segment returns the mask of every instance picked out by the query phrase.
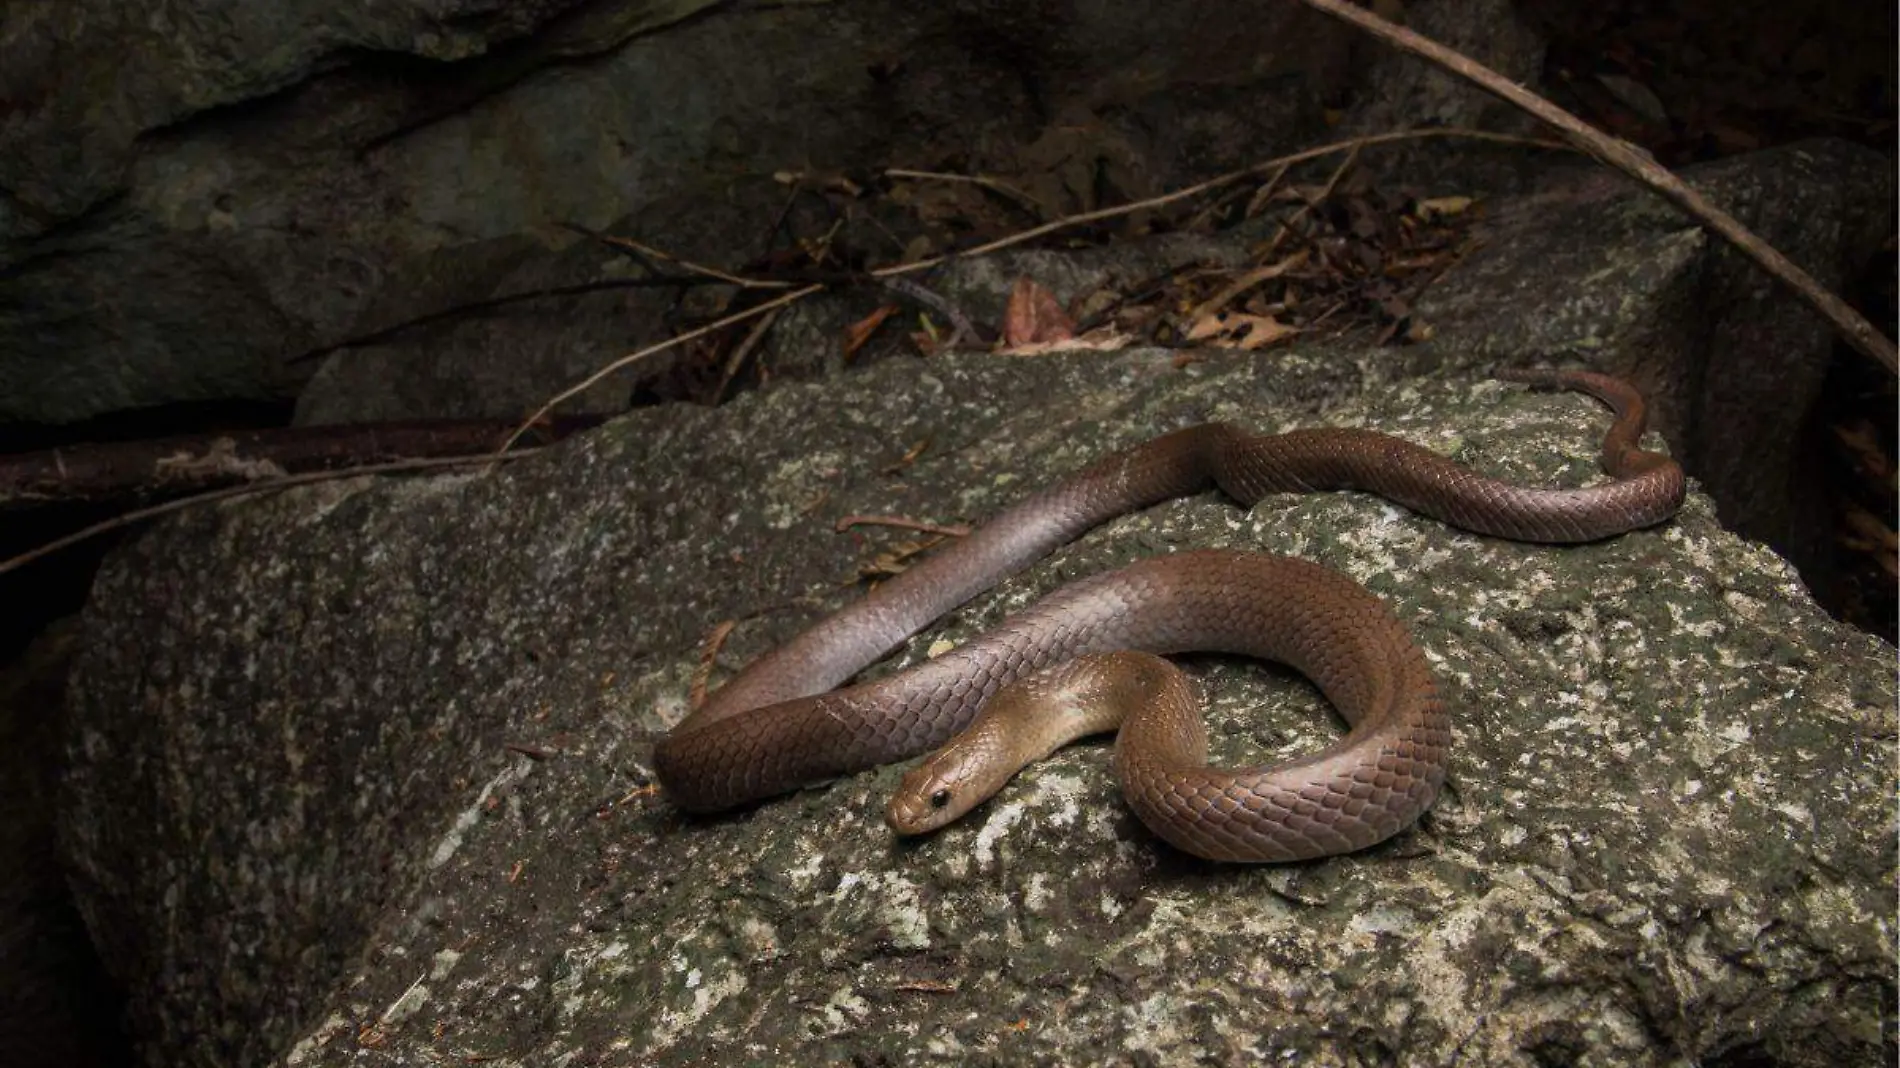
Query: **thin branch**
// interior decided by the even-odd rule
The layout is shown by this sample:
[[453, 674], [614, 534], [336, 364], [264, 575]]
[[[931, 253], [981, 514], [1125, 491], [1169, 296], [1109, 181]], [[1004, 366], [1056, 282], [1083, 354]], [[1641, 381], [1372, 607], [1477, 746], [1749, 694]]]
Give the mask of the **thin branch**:
[[300, 485], [360, 476], [456, 466], [468, 466], [520, 459], [541, 452], [543, 447], [532, 447], [501, 455], [486, 453], [465, 456], [424, 458], [369, 465], [343, 470], [309, 472], [234, 486], [181, 498], [124, 513], [0, 562], [0, 574], [4, 574], [40, 558], [96, 536], [148, 519], [178, 511], [196, 505], [252, 494], [274, 491]]
[[841, 533], [859, 525], [874, 525], [900, 528], [950, 537], [966, 537], [972, 532], [970, 526], [959, 524], [938, 524], [902, 516], [859, 514], [851, 514], [838, 519], [834, 525], [834, 530]]
[[1317, 195], [1306, 200], [1291, 217], [1279, 223], [1265, 250], [1257, 258], [1264, 260], [1270, 258], [1294, 229], [1302, 223], [1323, 204], [1330, 200], [1342, 179], [1359, 157], [1360, 146], [1354, 146], [1343, 161], [1338, 165]]
[[[0, 513], [54, 503], [123, 503], [132, 506], [239, 483], [316, 470], [357, 468], [370, 464], [417, 458], [470, 455], [487, 450], [516, 424], [512, 420], [464, 419], [345, 424], [229, 431], [120, 442], [82, 444], [26, 453], [0, 455]], [[560, 416], [536, 427], [541, 445], [604, 422], [606, 415]]]
[[509, 434], [493, 455], [499, 460], [518, 438], [564, 401], [578, 395], [613, 373], [691, 340], [757, 317], [777, 308], [784, 307], [824, 289], [824, 285], [810, 285], [636, 351], [610, 362], [577, 383], [548, 399]]
[[922, 181], [973, 184], [987, 189], [1016, 202], [1038, 219], [1046, 219], [1050, 214], [1043, 204], [1030, 194], [997, 179], [986, 176], [924, 171], [899, 168], [888, 168], [883, 173], [886, 177]]
[[951, 337], [932, 351], [945, 351], [957, 348], [966, 339], [981, 343], [982, 339], [974, 325], [959, 307], [943, 296], [917, 283], [901, 277], [881, 277], [879, 283], [890, 290], [941, 314], [951, 324], [953, 331]]
[[[1403, 141], [1449, 137], [1568, 151], [1566, 144], [1476, 130], [1445, 127], [1371, 135], [1314, 148], [1250, 166], [1177, 191], [1132, 203], [1066, 217], [965, 251], [879, 268], [868, 272], [870, 277], [882, 279], [925, 271], [956, 257], [979, 255], [1018, 245], [1063, 229], [1130, 214], [1179, 201], [1278, 168], [1348, 150]], [[561, 403], [581, 393], [608, 376], [686, 342], [789, 305], [827, 288], [815, 283], [615, 359], [543, 403], [507, 437], [495, 455], [502, 455], [523, 433]]]
[[725, 363], [722, 374], [711, 396], [711, 402], [715, 407], [723, 400], [726, 390], [746, 361], [763, 340], [766, 333], [777, 319], [782, 309], [775, 309], [773, 312], [758, 320], [731, 353]]
[[1693, 218], [1701, 221], [1799, 294], [1831, 322], [1852, 345], [1882, 363], [1891, 372], [1900, 373], [1900, 350], [1869, 322], [1793, 262], [1748, 230], [1742, 223], [1706, 199], [1640, 149], [1626, 141], [1602, 133], [1576, 117], [1465, 56], [1343, 0], [1301, 0], [1309, 6], [1348, 22], [1375, 36], [1437, 64], [1556, 128], [1581, 151], [1643, 182]]
[[689, 710], [697, 710], [705, 703], [712, 673], [715, 668], [718, 653], [737, 624], [736, 620], [728, 619], [716, 625], [701, 646], [700, 656], [690, 678], [689, 687]]
[[548, 287], [457, 304], [410, 318], [381, 329], [348, 338], [287, 358], [285, 362], [290, 365], [308, 362], [345, 349], [361, 348], [380, 343], [408, 331], [443, 322], [459, 321], [481, 312], [502, 308], [514, 304], [587, 295], [600, 291], [689, 286], [704, 284], [693, 276], [669, 276], [656, 274], [639, 278], [603, 280], [564, 286]]
[[[1371, 135], [1333, 143], [1255, 164], [1169, 193], [1126, 204], [1070, 216], [954, 254], [960, 258], [978, 256], [1031, 241], [1054, 232], [1089, 223], [1115, 218], [1177, 202], [1275, 169], [1345, 151], [1404, 141], [1448, 137], [1567, 151], [1571, 146], [1563, 143], [1462, 128], [1436, 127]], [[949, 254], [870, 271], [873, 276], [884, 277], [927, 270], [952, 258]]]
[[680, 258], [631, 238], [590, 231], [573, 224], [565, 224], [567, 228], [609, 246], [631, 251], [643, 256], [675, 264], [691, 273], [746, 289], [791, 289], [795, 283], [778, 280], [751, 279]]

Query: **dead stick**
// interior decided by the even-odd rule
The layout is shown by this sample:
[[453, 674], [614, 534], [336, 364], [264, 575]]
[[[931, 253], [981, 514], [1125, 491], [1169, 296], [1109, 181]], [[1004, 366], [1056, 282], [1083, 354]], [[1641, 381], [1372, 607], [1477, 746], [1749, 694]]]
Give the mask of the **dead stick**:
[[810, 285], [744, 310], [616, 359], [546, 401], [529, 416], [503, 441], [494, 454], [495, 459], [502, 459], [520, 436], [550, 413], [555, 406], [579, 394], [616, 371], [691, 340], [788, 305], [823, 290], [824, 285]]
[[124, 513], [0, 562], [0, 574], [5, 574], [37, 559], [90, 538], [144, 520], [184, 509], [191, 506], [245, 495], [272, 491], [315, 482], [338, 480], [363, 475], [378, 474], [452, 466], [465, 466], [515, 460], [543, 451], [535, 446], [500, 455], [485, 453], [469, 456], [424, 458], [369, 465], [343, 470], [311, 472], [244, 484], [185, 497]]
[[[1119, 217], [1177, 202], [1256, 175], [1336, 153], [1391, 143], [1448, 137], [1567, 151], [1567, 145], [1510, 135], [1454, 127], [1436, 127], [1368, 135], [1304, 150], [1229, 172], [1187, 187], [1137, 201], [1064, 217], [954, 254], [961, 259], [987, 254], [1076, 226]], [[870, 271], [875, 278], [924, 271], [950, 259], [948, 254]]]
[[[1369, 135], [1306, 150], [1231, 172], [1179, 190], [1135, 202], [1070, 216], [987, 243], [955, 255], [966, 257], [990, 253], [1071, 227], [1117, 217], [1179, 201], [1261, 173], [1341, 151], [1410, 140], [1450, 137], [1562, 150], [1569, 146], [1515, 136], [1460, 128], [1440, 127]], [[524, 433], [559, 404], [575, 396], [615, 372], [677, 347], [688, 341], [791, 304], [824, 290], [824, 284], [810, 285], [617, 358], [545, 401], [497, 449], [496, 456], [502, 455]], [[890, 278], [926, 270], [948, 261], [950, 254], [879, 268], [867, 273], [874, 278]]]
[[1803, 270], [1631, 143], [1603, 133], [1562, 109], [1462, 55], [1343, 0], [1301, 0], [1309, 6], [1348, 22], [1375, 36], [1436, 63], [1554, 127], [1582, 151], [1648, 185], [1673, 204], [1705, 224], [1790, 287], [1831, 321], [1851, 344], [1883, 364], [1890, 372], [1900, 373], [1900, 350], [1868, 321]]
[[[469, 455], [485, 450], [515, 426], [514, 421], [470, 419], [348, 424], [241, 430], [128, 441], [72, 445], [37, 452], [0, 455], [0, 512], [57, 502], [117, 502], [131, 497], [133, 506], [242, 482], [316, 470], [341, 470], [406, 459]], [[542, 444], [600, 424], [606, 415], [559, 417], [536, 428]]]
[[860, 525], [874, 525], [900, 528], [950, 537], [965, 537], [971, 532], [971, 528], [962, 524], [949, 525], [939, 524], [898, 516], [854, 514], [842, 517], [835, 522], [835, 532], [843, 532]]
[[711, 396], [711, 404], [716, 406], [723, 400], [726, 390], [747, 359], [763, 340], [765, 334], [776, 320], [782, 309], [776, 309], [757, 321], [738, 345], [734, 347], [725, 363], [722, 374]]

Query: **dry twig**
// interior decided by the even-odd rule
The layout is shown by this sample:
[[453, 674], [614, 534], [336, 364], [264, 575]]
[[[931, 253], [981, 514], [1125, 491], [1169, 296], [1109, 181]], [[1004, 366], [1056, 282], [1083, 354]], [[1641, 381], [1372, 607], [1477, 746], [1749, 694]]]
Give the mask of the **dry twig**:
[[892, 527], [936, 534], [948, 537], [963, 537], [970, 534], [971, 527], [961, 524], [939, 524], [900, 516], [860, 514], [852, 514], [838, 518], [834, 528], [836, 532], [843, 532], [859, 525], [871, 525]]
[[[1270, 171], [1339, 152], [1404, 141], [1448, 137], [1567, 151], [1571, 146], [1561, 143], [1463, 128], [1437, 127], [1370, 135], [1332, 143], [1259, 163], [1163, 195], [1066, 217], [954, 254], [965, 259], [1022, 244], [1064, 229], [1141, 212], [1201, 195], [1211, 190]], [[878, 276], [927, 270], [948, 260], [950, 255], [943, 255], [870, 272]]]
[[696, 711], [704, 705], [707, 699], [711, 675], [715, 667], [718, 653], [737, 624], [736, 620], [727, 619], [718, 624], [702, 643], [699, 659], [692, 673], [689, 684], [689, 709]]
[[610, 362], [575, 384], [549, 398], [519, 425], [503, 442], [493, 455], [497, 459], [502, 458], [518, 438], [551, 412], [559, 404], [581, 393], [615, 372], [691, 340], [765, 314], [775, 309], [787, 306], [824, 289], [824, 285], [809, 285], [626, 355]]
[[1330, 199], [1345, 175], [1357, 160], [1360, 153], [1359, 146], [1354, 146], [1332, 173], [1317, 194], [1307, 199], [1291, 217], [1280, 222], [1265, 249], [1257, 257], [1262, 260], [1270, 260], [1288, 236], [1316, 210]]
[[[1019, 245], [1061, 230], [1165, 206], [1247, 178], [1339, 152], [1404, 141], [1449, 137], [1560, 150], [1570, 147], [1561, 143], [1468, 129], [1442, 127], [1369, 135], [1298, 152], [1240, 169], [1176, 191], [1135, 202], [1069, 216], [954, 254], [961, 257], [980, 255]], [[577, 395], [612, 374], [686, 342], [789, 305], [825, 289], [823, 284], [809, 285], [615, 359], [543, 403], [503, 443], [496, 453], [499, 457], [523, 433], [561, 403]], [[869, 276], [878, 280], [929, 270], [951, 259], [951, 253], [871, 270]]]
[[779, 316], [781, 310], [775, 310], [756, 322], [728, 357], [719, 380], [711, 396], [711, 404], [715, 406], [721, 403], [728, 387], [752, 353], [762, 341], [766, 333]]
[[747, 289], [791, 289], [796, 283], [774, 280], [751, 279], [677, 257], [633, 239], [607, 234], [598, 234], [570, 225], [570, 229], [583, 233], [605, 244], [635, 252], [639, 255], [675, 264], [691, 273]]
[[167, 501], [160, 504], [123, 513], [0, 562], [1, 575], [47, 555], [104, 533], [192, 506], [235, 497], [284, 489], [299, 485], [369, 475], [454, 466], [468, 466], [520, 459], [541, 452], [541, 446], [502, 454], [485, 453], [467, 456], [424, 458], [361, 466], [342, 470], [309, 472], [234, 486]]
[[1022, 206], [1038, 219], [1047, 218], [1050, 213], [1041, 202], [1027, 192], [994, 178], [980, 175], [967, 175], [896, 168], [888, 168], [883, 173], [886, 177], [912, 180], [972, 184], [988, 189]]
[[1836, 326], [1846, 340], [1893, 372], [1900, 373], [1900, 350], [1871, 324], [1802, 269], [1634, 145], [1597, 130], [1576, 117], [1465, 56], [1343, 0], [1301, 0], [1309, 6], [1351, 23], [1379, 38], [1433, 62], [1556, 128], [1579, 150], [1639, 180], [1738, 248], [1773, 276], [1783, 281]]

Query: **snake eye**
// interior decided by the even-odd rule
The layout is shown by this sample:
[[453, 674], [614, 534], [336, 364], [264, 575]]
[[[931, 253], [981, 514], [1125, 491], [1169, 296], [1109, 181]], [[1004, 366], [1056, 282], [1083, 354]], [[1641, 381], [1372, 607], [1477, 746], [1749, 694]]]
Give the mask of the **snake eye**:
[[946, 788], [939, 788], [930, 795], [930, 802], [933, 807], [940, 809], [948, 806], [951, 800], [951, 792]]

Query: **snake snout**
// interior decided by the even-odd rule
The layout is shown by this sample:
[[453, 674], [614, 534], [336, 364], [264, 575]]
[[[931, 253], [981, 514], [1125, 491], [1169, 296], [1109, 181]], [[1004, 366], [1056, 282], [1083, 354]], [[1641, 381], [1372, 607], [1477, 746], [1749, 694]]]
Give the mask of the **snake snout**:
[[887, 804], [886, 823], [893, 831], [902, 836], [921, 835], [936, 831], [962, 817], [993, 794], [1001, 785], [1000, 781], [986, 790], [981, 781], [984, 771], [968, 749], [955, 741], [927, 756], [914, 768], [907, 772]]

